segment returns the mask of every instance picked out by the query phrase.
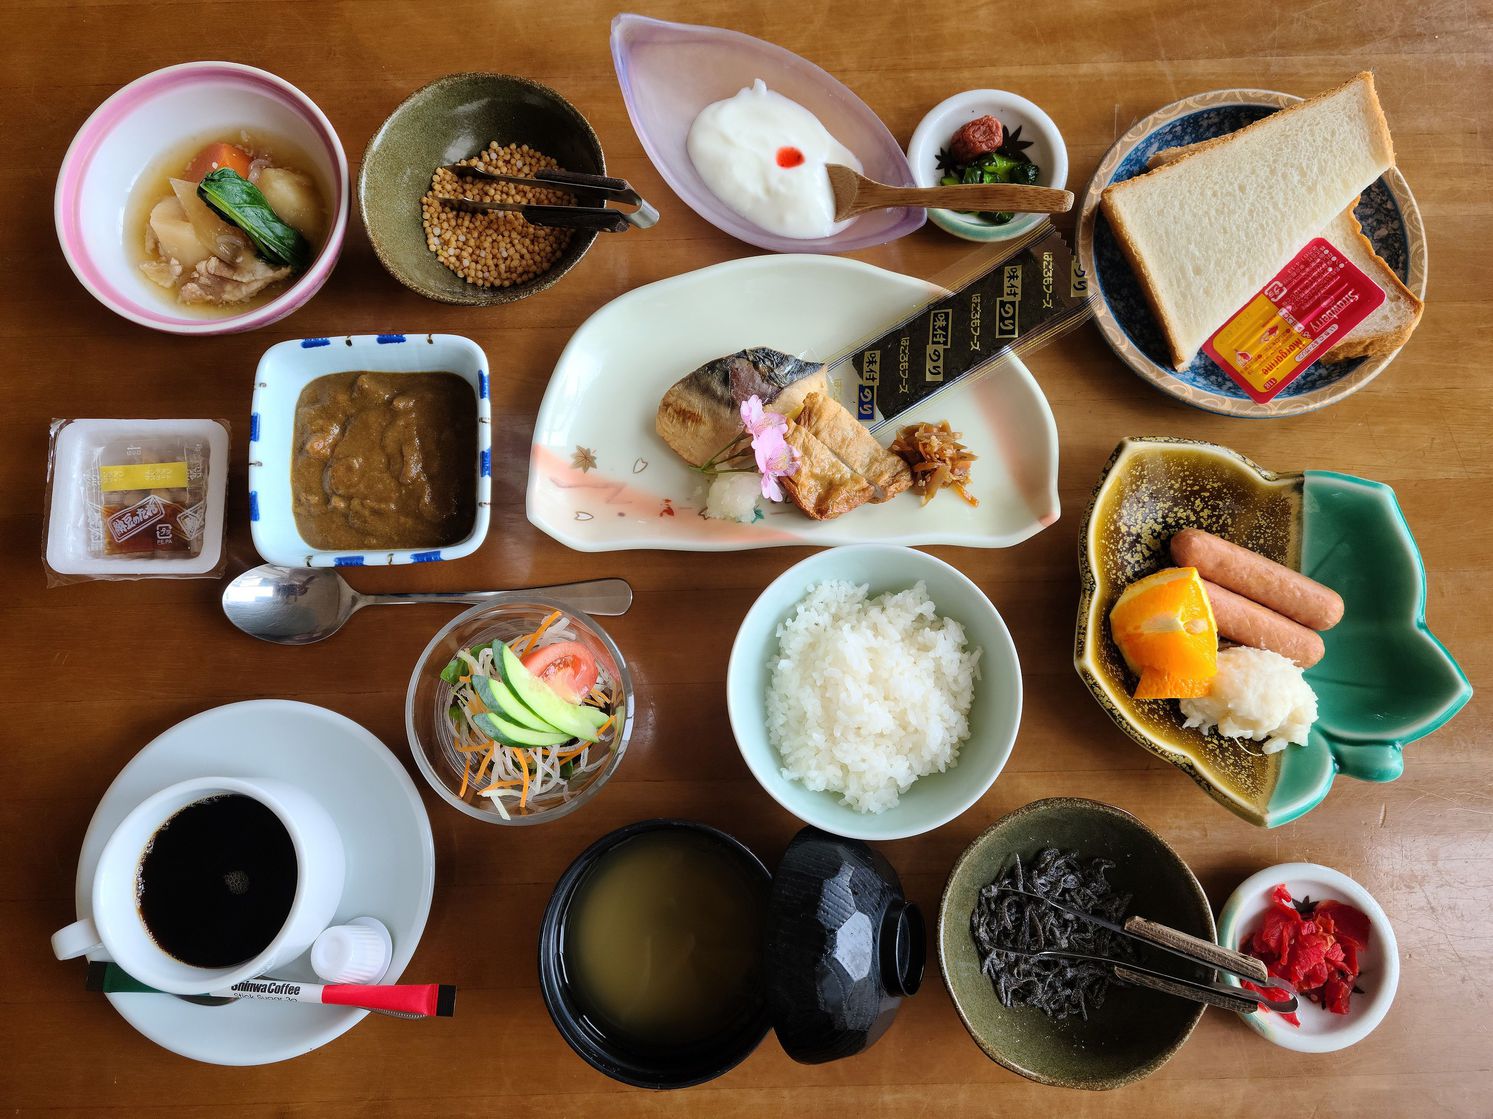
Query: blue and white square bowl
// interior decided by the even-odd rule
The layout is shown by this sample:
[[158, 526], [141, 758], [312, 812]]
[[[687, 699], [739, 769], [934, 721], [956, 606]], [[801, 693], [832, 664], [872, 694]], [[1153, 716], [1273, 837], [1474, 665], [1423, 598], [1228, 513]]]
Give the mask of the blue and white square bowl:
[[[489, 369], [483, 349], [465, 337], [443, 334], [382, 334], [311, 338], [286, 341], [269, 348], [259, 361], [252, 401], [248, 472], [251, 530], [255, 548], [267, 562], [294, 567], [381, 566], [453, 560], [472, 554], [483, 542], [490, 526], [492, 439]], [[477, 408], [477, 443], [473, 468], [477, 476], [475, 518], [470, 535], [456, 544], [437, 549], [383, 549], [376, 551], [339, 551], [311, 548], [299, 533], [294, 518], [291, 487], [294, 417], [300, 394], [311, 381], [325, 375], [353, 371], [404, 373], [452, 372], [470, 383]]]

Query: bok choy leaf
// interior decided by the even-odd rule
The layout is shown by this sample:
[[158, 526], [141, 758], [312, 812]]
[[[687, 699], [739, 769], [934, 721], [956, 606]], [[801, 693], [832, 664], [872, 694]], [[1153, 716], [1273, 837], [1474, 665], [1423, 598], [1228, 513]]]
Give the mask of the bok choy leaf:
[[310, 244], [300, 233], [281, 219], [270, 206], [258, 188], [231, 168], [222, 167], [205, 176], [198, 185], [197, 193], [208, 206], [225, 220], [241, 229], [253, 242], [260, 256], [270, 263], [290, 266], [301, 271], [311, 264], [312, 252]]

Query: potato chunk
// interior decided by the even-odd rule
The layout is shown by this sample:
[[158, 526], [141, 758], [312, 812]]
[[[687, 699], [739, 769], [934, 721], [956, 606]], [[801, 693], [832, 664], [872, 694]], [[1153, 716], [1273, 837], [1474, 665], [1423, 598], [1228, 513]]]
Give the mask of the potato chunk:
[[285, 168], [268, 167], [261, 170], [256, 184], [277, 216], [300, 233], [315, 245], [319, 244], [324, 230], [326, 218], [317, 187], [309, 176], [301, 172]]
[[177, 198], [173, 195], [163, 199], [152, 209], [149, 220], [150, 229], [156, 239], [158, 251], [163, 258], [177, 261], [183, 269], [189, 270], [197, 263], [210, 255], [209, 250], [201, 243]]

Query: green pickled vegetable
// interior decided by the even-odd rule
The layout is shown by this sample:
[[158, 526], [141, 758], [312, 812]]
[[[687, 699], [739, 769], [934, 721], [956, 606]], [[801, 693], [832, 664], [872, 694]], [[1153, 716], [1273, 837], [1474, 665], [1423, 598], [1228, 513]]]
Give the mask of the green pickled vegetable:
[[1041, 171], [1035, 163], [1025, 162], [1013, 169], [1010, 181], [1022, 185], [1039, 185]]
[[1002, 182], [1009, 182], [1014, 181], [1011, 177], [1013, 171], [1025, 161], [1004, 156], [997, 153], [991, 153], [981, 158], [975, 165], [985, 172], [996, 176], [985, 181]]
[[260, 256], [272, 264], [288, 265], [298, 270], [308, 268], [312, 258], [312, 247], [301, 234], [281, 219], [270, 206], [258, 188], [231, 168], [222, 167], [205, 176], [198, 185], [197, 193], [208, 206], [226, 221], [238, 227], [250, 238]]

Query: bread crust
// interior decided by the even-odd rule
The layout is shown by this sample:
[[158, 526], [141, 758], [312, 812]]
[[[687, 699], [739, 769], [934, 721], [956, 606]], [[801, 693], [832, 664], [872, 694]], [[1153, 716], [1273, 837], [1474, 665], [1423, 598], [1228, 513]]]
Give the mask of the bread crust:
[[[1155, 277], [1141, 255], [1139, 247], [1115, 201], [1148, 177], [1170, 174], [1199, 154], [1228, 143], [1269, 121], [1343, 92], [1358, 83], [1367, 83], [1370, 105], [1379, 141], [1385, 147], [1390, 165], [1395, 163], [1393, 143], [1385, 116], [1377, 96], [1372, 71], [1362, 71], [1341, 85], [1279, 110], [1226, 135], [1188, 145], [1184, 155], [1124, 181], [1107, 185], [1101, 196], [1100, 207], [1115, 233], [1118, 243], [1140, 282], [1145, 297], [1162, 328], [1175, 370], [1185, 371], [1197, 352], [1187, 353], [1180, 347], [1176, 326], [1161, 306]], [[1352, 339], [1345, 339], [1339, 346], [1347, 345]], [[1391, 346], [1381, 351], [1386, 353], [1397, 347]], [[1380, 343], [1376, 339], [1371, 345], [1378, 347]]]
[[1156, 282], [1151, 270], [1143, 258], [1122, 214], [1118, 213], [1111, 204], [1110, 193], [1112, 186], [1101, 195], [1100, 208], [1109, 222], [1123, 253], [1140, 282], [1143, 294], [1155, 317], [1162, 325], [1163, 333], [1175, 370], [1184, 371], [1190, 363], [1192, 356], [1184, 356], [1176, 341], [1177, 329], [1158, 299]]
[[1393, 353], [1404, 345], [1417, 327], [1424, 309], [1424, 302], [1407, 287], [1392, 268], [1375, 252], [1374, 247], [1355, 220], [1354, 234], [1380, 266], [1380, 276], [1372, 277], [1383, 286], [1395, 288], [1412, 312], [1407, 322], [1393, 330], [1381, 331], [1359, 337], [1352, 331], [1340, 342], [1329, 349], [1321, 358], [1326, 361], [1337, 361], [1363, 357], [1380, 357]]

